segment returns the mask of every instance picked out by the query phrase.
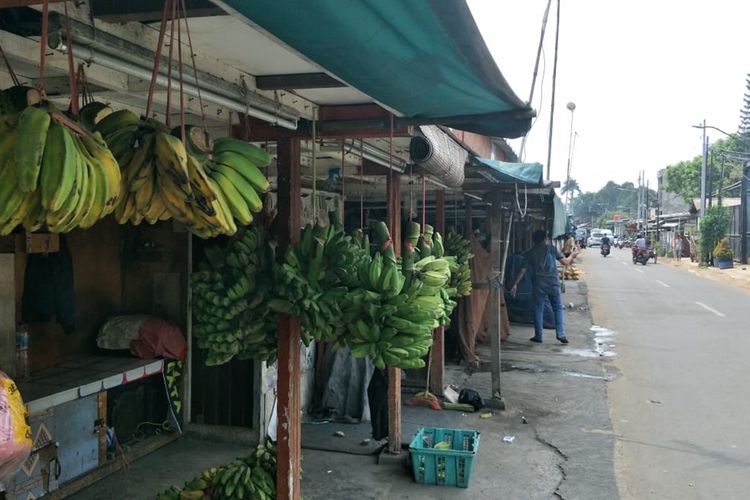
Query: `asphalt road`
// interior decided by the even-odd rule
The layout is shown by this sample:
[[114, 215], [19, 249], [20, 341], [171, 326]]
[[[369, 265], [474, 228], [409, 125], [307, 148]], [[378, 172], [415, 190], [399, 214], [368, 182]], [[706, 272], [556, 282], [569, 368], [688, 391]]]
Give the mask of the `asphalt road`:
[[602, 259], [597, 248], [584, 251], [581, 265], [585, 272], [594, 323], [615, 330], [612, 343], [618, 355], [607, 363], [607, 369], [618, 376], [608, 386], [610, 413], [615, 435], [615, 465], [619, 491], [623, 499], [747, 499], [750, 494], [750, 292], [712, 281], [664, 264], [633, 265], [628, 249], [614, 249], [610, 257]]

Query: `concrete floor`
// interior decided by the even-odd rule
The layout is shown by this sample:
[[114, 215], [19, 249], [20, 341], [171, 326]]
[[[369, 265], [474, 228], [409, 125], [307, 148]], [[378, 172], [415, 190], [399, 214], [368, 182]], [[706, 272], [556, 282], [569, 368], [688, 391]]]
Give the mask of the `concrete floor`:
[[[571, 343], [564, 347], [554, 339], [554, 332], [546, 332], [545, 344], [532, 344], [527, 340], [533, 333], [529, 326], [513, 325], [511, 338], [504, 344], [502, 386], [507, 409], [487, 419], [479, 419], [479, 413], [439, 412], [419, 407], [403, 407], [403, 441], [409, 441], [419, 426], [474, 428], [482, 433], [468, 489], [420, 485], [414, 482], [405, 463], [406, 451], [400, 459], [384, 458], [376, 465], [376, 457], [303, 449], [302, 495], [306, 500], [395, 499], [439, 499], [470, 498], [537, 499], [560, 498], [599, 500], [617, 498], [613, 461], [613, 440], [604, 388], [609, 378], [603, 367], [607, 358], [596, 351], [596, 342], [591, 327], [583, 282], [569, 282], [563, 301], [575, 305], [566, 311], [567, 334]], [[133, 464], [128, 471], [115, 474], [74, 497], [82, 499], [149, 499], [172, 484], [180, 485], [206, 467], [218, 465], [245, 453], [245, 448], [235, 445], [202, 441], [187, 437]], [[470, 375], [458, 367], [449, 365], [446, 376], [448, 382], [479, 390], [485, 397], [490, 394], [491, 380], [488, 368]], [[515, 436], [513, 443], [502, 442], [504, 436]]]

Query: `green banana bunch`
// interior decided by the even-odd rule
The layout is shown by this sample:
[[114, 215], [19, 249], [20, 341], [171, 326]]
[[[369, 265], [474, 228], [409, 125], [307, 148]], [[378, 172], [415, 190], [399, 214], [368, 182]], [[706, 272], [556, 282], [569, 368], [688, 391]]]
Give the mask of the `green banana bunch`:
[[307, 346], [312, 340], [336, 342], [345, 330], [340, 320], [342, 315], [340, 304], [348, 292], [347, 285], [352, 283], [351, 267], [364, 253], [360, 245], [350, 237], [344, 234], [335, 216], [330, 216], [332, 223], [326, 226], [320, 224], [308, 225], [302, 229], [299, 243], [286, 251], [283, 263], [275, 268], [277, 299], [270, 301], [270, 307], [277, 312], [297, 316], [300, 320], [303, 341]]
[[199, 348], [206, 350], [206, 364], [210, 366], [223, 364], [233, 359], [259, 359], [271, 364], [275, 361], [277, 349], [277, 316], [269, 306], [273, 285], [271, 279], [274, 256], [257, 227], [241, 228], [233, 238], [225, 244], [214, 243], [205, 247], [205, 259], [199, 264], [198, 271], [192, 275], [193, 334]]
[[121, 176], [119, 165], [99, 135], [83, 133], [76, 123], [48, 103], [44, 103], [40, 106], [27, 106], [18, 114], [14, 127], [6, 130], [0, 143], [0, 176], [3, 181], [0, 190], [0, 234], [8, 234], [21, 223], [29, 231], [35, 231], [45, 226], [53, 233], [68, 232], [76, 227], [87, 228], [113, 211], [119, 199]]
[[[219, 500], [260, 499], [264, 500], [276, 498], [276, 462], [275, 451], [272, 455], [264, 445], [259, 445], [264, 450], [242, 459], [237, 459], [223, 467], [218, 471], [214, 481], [213, 497]], [[260, 458], [265, 455], [269, 458]]]
[[473, 257], [470, 251], [470, 242], [455, 232], [451, 231], [447, 234], [446, 245], [446, 253], [455, 257], [455, 268], [451, 270], [450, 288], [455, 288], [457, 297], [471, 295], [472, 285], [470, 261]]

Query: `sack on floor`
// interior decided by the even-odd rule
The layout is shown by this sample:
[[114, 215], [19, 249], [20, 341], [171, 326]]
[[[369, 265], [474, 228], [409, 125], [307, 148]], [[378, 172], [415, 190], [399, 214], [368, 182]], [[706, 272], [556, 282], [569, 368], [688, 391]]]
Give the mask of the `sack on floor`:
[[22, 400], [20, 392], [15, 382], [0, 370], [0, 483], [7, 483], [16, 473], [22, 464], [28, 457], [32, 448], [32, 436], [27, 412]]

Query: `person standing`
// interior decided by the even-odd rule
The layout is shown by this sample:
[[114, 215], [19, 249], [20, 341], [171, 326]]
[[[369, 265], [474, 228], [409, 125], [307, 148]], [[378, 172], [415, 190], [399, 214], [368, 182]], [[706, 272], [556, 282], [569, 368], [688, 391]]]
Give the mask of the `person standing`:
[[545, 230], [538, 230], [533, 233], [532, 239], [534, 246], [524, 254], [524, 262], [513, 282], [510, 292], [512, 297], [516, 296], [518, 283], [522, 280], [528, 268], [532, 268], [533, 274], [534, 328], [536, 334], [529, 340], [541, 344], [543, 340], [543, 327], [545, 299], [549, 299], [555, 316], [556, 339], [565, 345], [569, 342], [565, 335], [563, 309], [560, 283], [557, 269], [556, 260], [565, 265], [570, 265], [578, 254], [575, 250], [567, 258], [555, 247], [550, 244], [550, 240]]
[[675, 238], [674, 249], [674, 254], [678, 261], [681, 261], [682, 253], [682, 238], [678, 233]]

